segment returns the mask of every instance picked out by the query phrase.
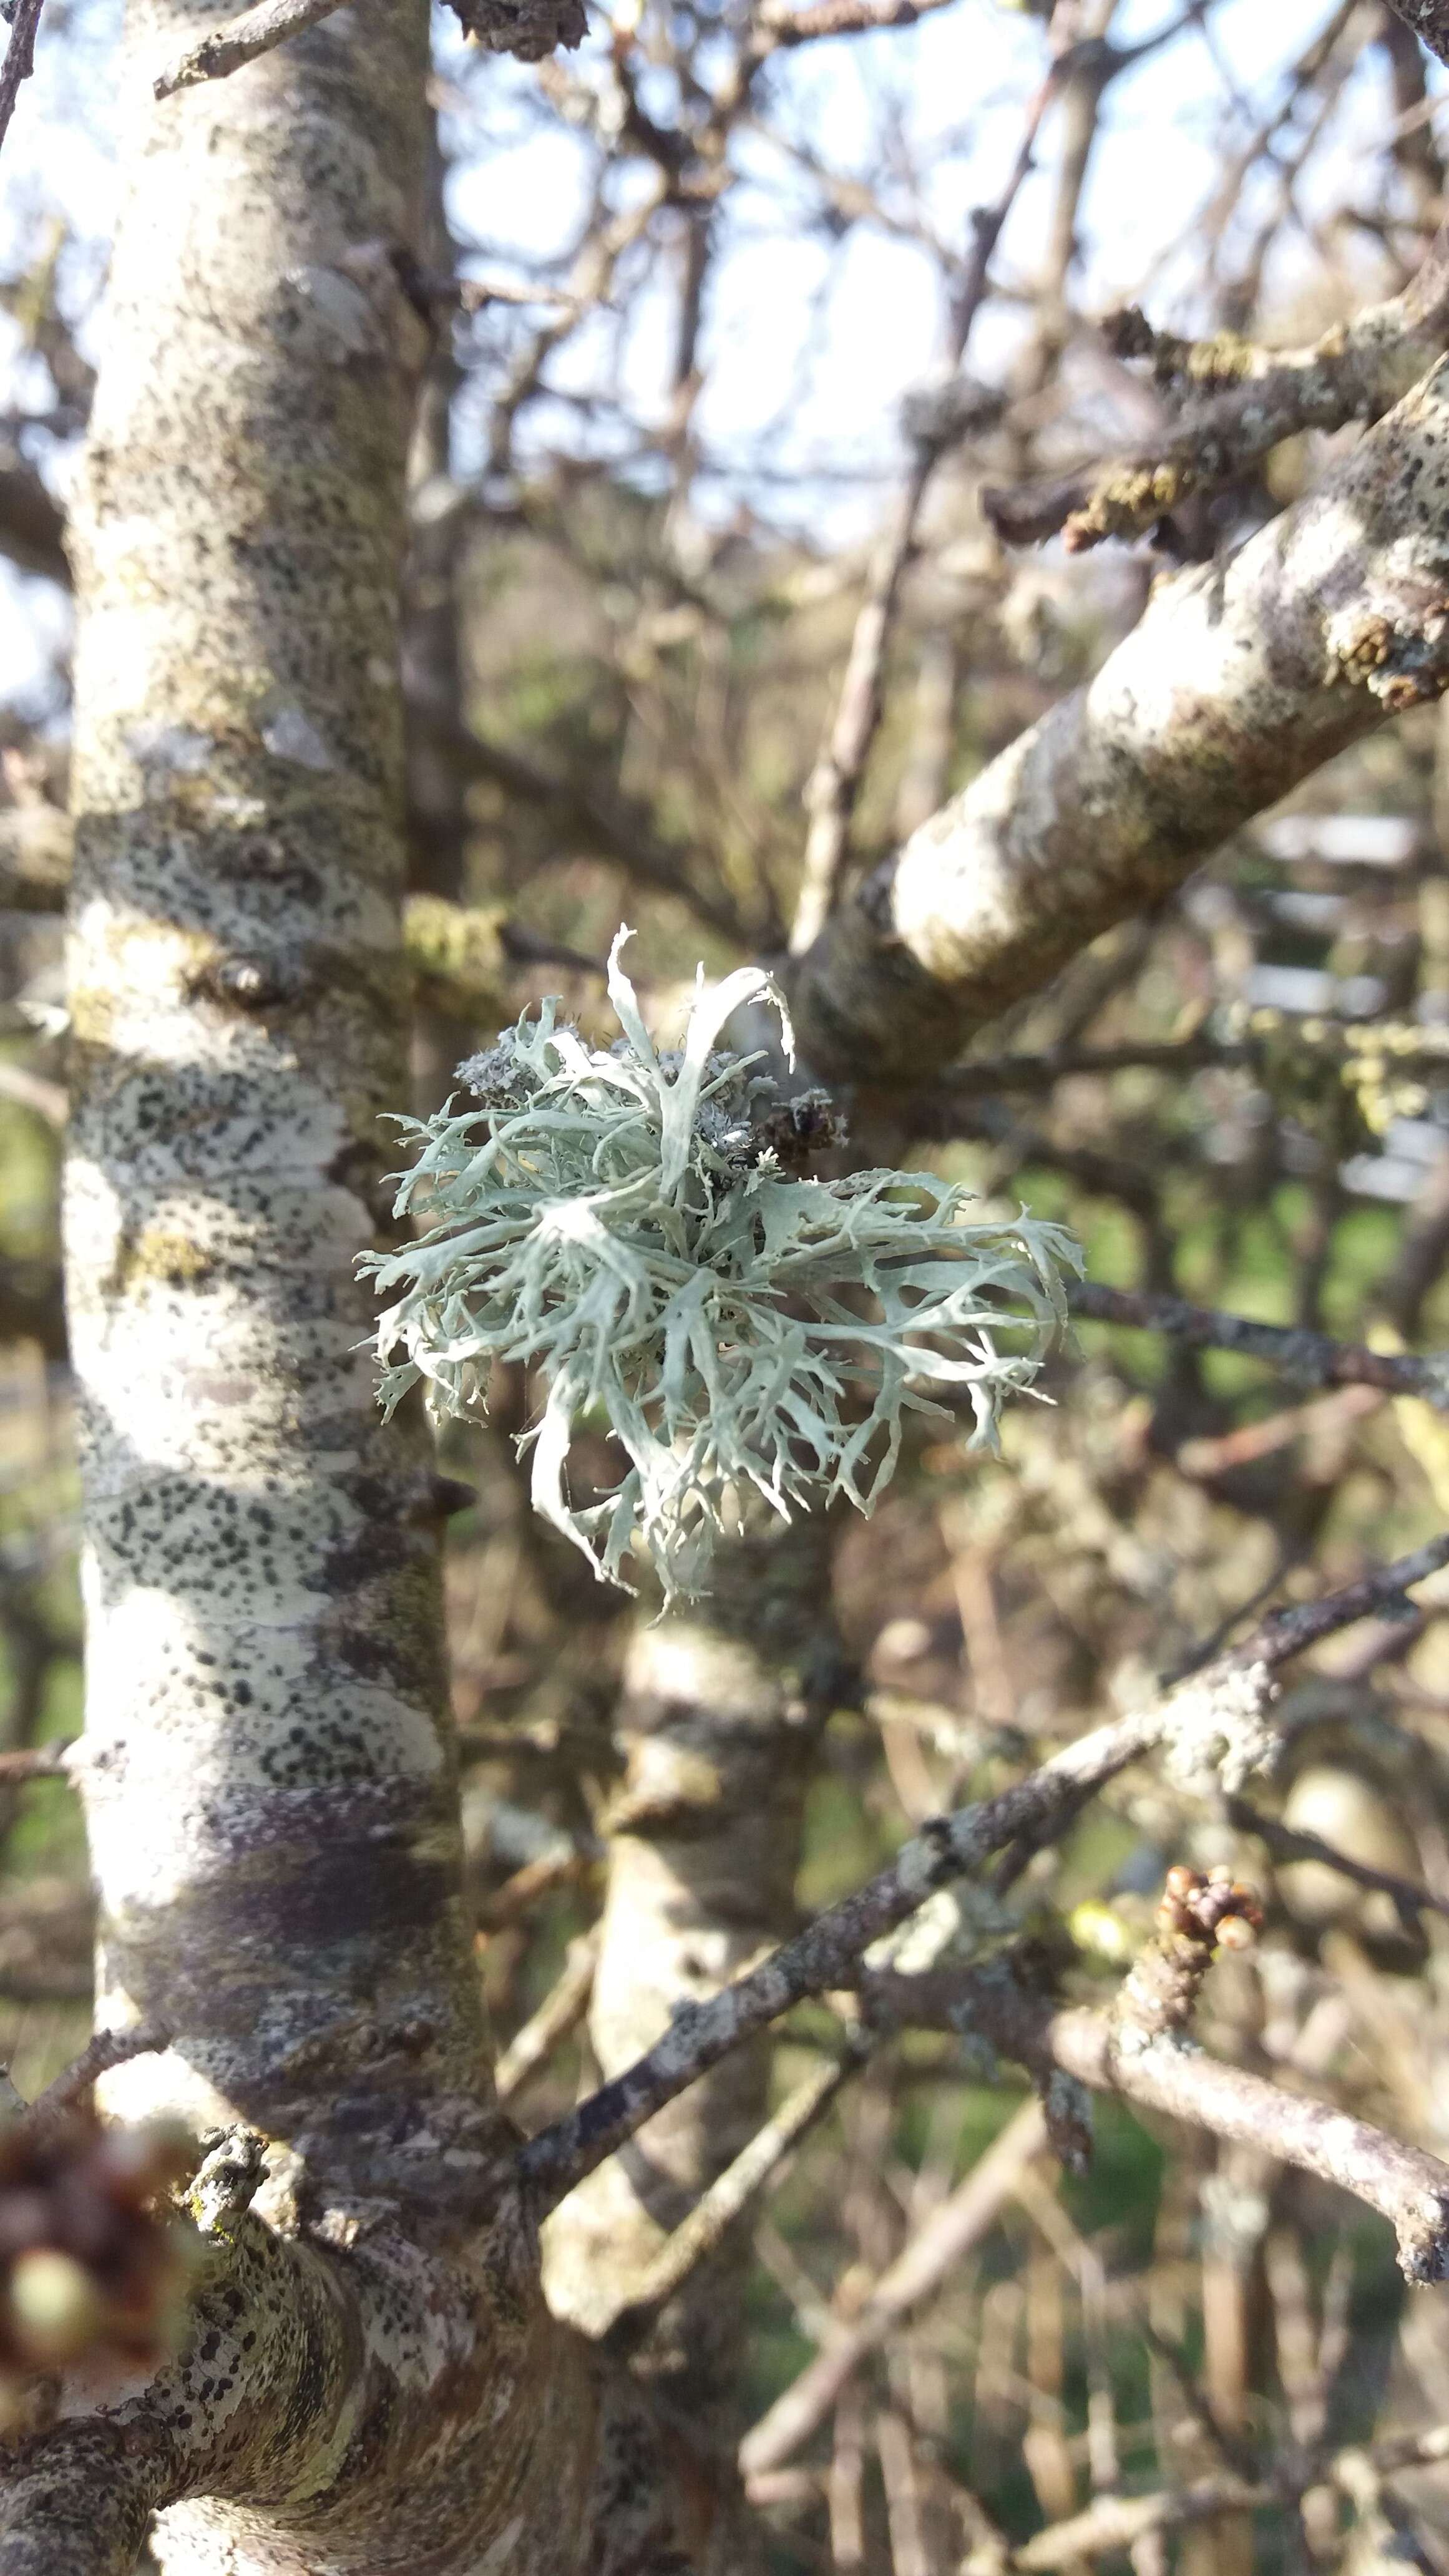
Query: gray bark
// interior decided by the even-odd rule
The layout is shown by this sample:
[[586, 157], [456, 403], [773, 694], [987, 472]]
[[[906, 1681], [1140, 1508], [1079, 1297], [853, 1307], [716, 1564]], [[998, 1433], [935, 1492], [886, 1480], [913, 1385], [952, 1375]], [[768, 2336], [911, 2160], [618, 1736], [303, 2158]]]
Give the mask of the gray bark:
[[1008, 1005], [1040, 987], [1100, 932], [1161, 902], [1233, 832], [1395, 711], [1442, 694], [1449, 677], [1449, 361], [1442, 361], [1313, 490], [1230, 559], [1160, 579], [1143, 618], [1086, 687], [1066, 697], [914, 835], [836, 915], [791, 976], [797, 1030], [811, 1066], [829, 1076], [907, 1086], [923, 1081]]
[[151, 2511], [167, 2576], [337, 2576], [386, 2567], [544, 2576], [677, 2567], [665, 2482], [635, 2392], [547, 2314], [531, 2217], [511, 2184], [512, 2132], [494, 2105], [466, 1931], [438, 1569], [441, 1492], [418, 1424], [382, 1427], [362, 1343], [368, 1311], [352, 1265], [388, 1223], [386, 1111], [403, 1099], [402, 748], [396, 632], [407, 438], [422, 337], [389, 255], [414, 241], [422, 169], [426, 16], [419, 0], [349, 8], [225, 83], [150, 105], [152, 75], [207, 24], [205, 7], [137, 0], [124, 48], [130, 168], [75, 544], [80, 599], [71, 952], [75, 1108], [65, 1210], [71, 1333], [82, 1417], [89, 1698], [82, 1780], [99, 1898], [102, 2019], [159, 2021], [175, 2041], [106, 2080], [109, 2111], [250, 2123], [272, 2143], [260, 2214], [199, 2196], [206, 2261], [185, 2350], [155, 2377], [75, 2377], [37, 2402], [43, 2428], [0, 2483], [0, 2569], [129, 2567]]

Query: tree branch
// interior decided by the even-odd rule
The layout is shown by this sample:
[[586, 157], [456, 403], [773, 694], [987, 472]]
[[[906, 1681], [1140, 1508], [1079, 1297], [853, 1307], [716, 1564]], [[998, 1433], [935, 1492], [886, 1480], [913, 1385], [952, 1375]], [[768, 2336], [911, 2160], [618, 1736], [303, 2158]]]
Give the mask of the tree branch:
[[1449, 678], [1449, 363], [1442, 362], [1305, 497], [1225, 564], [1193, 567], [1159, 584], [1143, 617], [1087, 687], [1064, 699], [927, 824], [838, 911], [790, 977], [797, 1029], [806, 1060], [822, 1074], [914, 1086], [1013, 1001], [1040, 988], [1081, 948], [1115, 923], [1159, 904], [1221, 841], [1330, 757], [1407, 704], [1439, 696]]
[[703, 2193], [688, 2217], [673, 2231], [648, 2270], [635, 2282], [628, 2300], [613, 2319], [612, 2334], [648, 2320], [719, 2246], [727, 2233], [774, 2176], [785, 2159], [822, 2118], [869, 2050], [866, 2044], [855, 2044], [837, 2059], [828, 2059], [802, 2080], [777, 2111]]
[[179, 90], [228, 76], [334, 12], [343, 0], [257, 0], [257, 4], [221, 25], [157, 76], [153, 84], [155, 98], [161, 101]]
[[860, 1981], [868, 2012], [889, 2022], [972, 2030], [1031, 2071], [1051, 2065], [1078, 2082], [1225, 2140], [1246, 2144], [1354, 2195], [1387, 2219], [1395, 2231], [1400, 2266], [1409, 2282], [1428, 2285], [1449, 2276], [1449, 2166], [1333, 2107], [1285, 2090], [1252, 2072], [1212, 2059], [1170, 2022], [1159, 2028], [1126, 2011], [1056, 2005], [1009, 1956], [977, 1969], [902, 1975], [883, 1970]]
[[0, 145], [3, 145], [23, 82], [32, 75], [34, 67], [34, 44], [44, 0], [15, 0], [10, 20], [11, 31], [4, 60], [0, 67]]
[[1441, 1411], [1449, 1410], [1449, 1358], [1372, 1351], [1305, 1328], [1276, 1326], [1198, 1306], [1166, 1294], [1119, 1290], [1084, 1281], [1068, 1290], [1072, 1313], [1083, 1320], [1163, 1333], [1191, 1348], [1220, 1348], [1265, 1362], [1300, 1384], [1329, 1387], [1364, 1385], [1388, 1394], [1419, 1397]]
[[1308, 430], [1328, 432], [1377, 419], [1408, 392], [1449, 340], [1449, 227], [1431, 245], [1416, 279], [1399, 295], [1332, 329], [1310, 348], [1271, 353], [1229, 335], [1197, 345], [1155, 331], [1135, 309], [1110, 317], [1103, 330], [1118, 356], [1152, 358], [1158, 382], [1188, 397], [1170, 434], [1133, 453], [1100, 460], [1067, 477], [1018, 487], [983, 489], [980, 506], [1008, 545], [1038, 543], [1061, 531], [1068, 552], [1082, 551], [1107, 539], [1138, 537], [1189, 497], [1222, 489], [1256, 467], [1282, 441]]
[[597, 1929], [570, 1942], [562, 1972], [531, 2018], [519, 2030], [497, 2060], [494, 2071], [495, 2094], [500, 2102], [508, 2102], [576, 2025], [587, 2010], [594, 1979], [598, 1950]]
[[525, 2145], [516, 2166], [529, 2193], [550, 2208], [659, 2110], [750, 2036], [811, 1995], [855, 1981], [859, 1962], [870, 1945], [917, 1910], [928, 1895], [1014, 1843], [1047, 1841], [1096, 1790], [1144, 1753], [1162, 1746], [1180, 1777], [1201, 1782], [1218, 1774], [1235, 1789], [1271, 1748], [1264, 1717], [1274, 1695], [1273, 1674], [1282, 1664], [1335, 1630], [1369, 1614], [1449, 1562], [1449, 1533], [1394, 1564], [1318, 1601], [1276, 1611], [1244, 1642], [1145, 1711], [1112, 1722], [1070, 1744], [1027, 1778], [994, 1798], [927, 1823], [879, 1876], [823, 1912], [807, 1929], [707, 2003], [680, 2006], [666, 2035], [631, 2067]]
[[1387, 1895], [1403, 1916], [1430, 1911], [1449, 1918], [1449, 1898], [1439, 1896], [1425, 1886], [1351, 1857], [1333, 1844], [1315, 1834], [1290, 1827], [1263, 1812], [1241, 1796], [1229, 1796], [1225, 1802], [1226, 1815], [1236, 1831], [1255, 1836], [1279, 1863], [1314, 1862], [1333, 1870], [1366, 1890]]

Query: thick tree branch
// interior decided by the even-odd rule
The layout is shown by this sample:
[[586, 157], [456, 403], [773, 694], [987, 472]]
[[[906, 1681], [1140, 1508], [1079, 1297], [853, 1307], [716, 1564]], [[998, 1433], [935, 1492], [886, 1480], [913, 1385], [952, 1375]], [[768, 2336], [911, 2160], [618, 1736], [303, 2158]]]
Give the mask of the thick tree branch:
[[1037, 989], [1101, 931], [1160, 902], [1228, 835], [1397, 708], [1439, 695], [1449, 679], [1449, 363], [1443, 362], [1305, 497], [1225, 564], [1195, 567], [1160, 583], [1142, 619], [1088, 686], [1063, 700], [924, 827], [840, 909], [790, 979], [805, 1058], [826, 1075], [915, 1085], [1014, 1000]]

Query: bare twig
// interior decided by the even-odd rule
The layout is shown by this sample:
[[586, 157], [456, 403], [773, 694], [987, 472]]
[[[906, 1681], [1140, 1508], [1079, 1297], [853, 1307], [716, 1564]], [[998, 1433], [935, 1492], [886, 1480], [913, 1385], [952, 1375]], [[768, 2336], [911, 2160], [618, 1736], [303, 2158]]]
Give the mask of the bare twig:
[[171, 2045], [171, 2034], [157, 2025], [141, 2023], [125, 2030], [103, 2030], [96, 2032], [80, 2055], [29, 2104], [26, 2115], [31, 2121], [44, 2121], [80, 2102], [103, 2075], [141, 2055], [162, 2052]]
[[0, 1783], [9, 1784], [26, 1782], [35, 1779], [70, 1776], [69, 1757], [79, 1739], [66, 1738], [52, 1740], [39, 1745], [17, 1747], [0, 1752]]
[[565, 1885], [572, 1884], [594, 1869], [601, 1856], [599, 1848], [585, 1842], [563, 1843], [521, 1866], [499, 1887], [481, 1901], [478, 1912], [479, 1930], [492, 1933], [523, 1918], [544, 1896]]
[[1365, 1385], [1387, 1394], [1416, 1396], [1443, 1410], [1449, 1410], [1449, 1359], [1375, 1351], [1302, 1328], [1276, 1326], [1198, 1306], [1169, 1295], [1119, 1290], [1084, 1281], [1069, 1290], [1072, 1312], [1081, 1319], [1161, 1332], [1194, 1348], [1220, 1348], [1266, 1362], [1302, 1384], [1325, 1386]]
[[950, 0], [813, 0], [813, 4], [794, 11], [771, 4], [759, 10], [751, 41], [762, 53], [777, 48], [788, 48], [830, 37], [912, 25], [933, 11], [950, 4]]
[[0, 67], [0, 146], [5, 139], [22, 84], [34, 71], [34, 45], [44, 0], [14, 0], [13, 15], [9, 11], [11, 32], [4, 60]]
[[1449, 1535], [1447, 1531], [1407, 1556], [1319, 1599], [1275, 1610], [1224, 1662], [1253, 1663], [1261, 1659], [1275, 1668], [1335, 1632], [1362, 1619], [1400, 1606], [1408, 1590], [1449, 1564]]
[[499, 2101], [508, 2102], [581, 2019], [589, 2004], [598, 1952], [598, 1935], [596, 1930], [569, 1943], [562, 1973], [530, 2019], [524, 2023], [498, 2059], [494, 2072], [494, 2086]]
[[677, 2007], [670, 2028], [651, 2051], [523, 2148], [517, 2162], [522, 2180], [551, 2207], [669, 2101], [753, 2034], [811, 1995], [852, 1982], [868, 1946], [915, 1911], [934, 1890], [976, 1869], [999, 1850], [1046, 1838], [1092, 1794], [1139, 1756], [1163, 1743], [1192, 1765], [1212, 1758], [1252, 1739], [1273, 1694], [1275, 1669], [1322, 1638], [1388, 1604], [1449, 1561], [1448, 1532], [1414, 1553], [1318, 1601], [1277, 1610], [1244, 1642], [1151, 1707], [1089, 1732], [1000, 1796], [927, 1823], [882, 1873], [817, 1917], [803, 1932], [709, 2001]]
[[647, 2319], [717, 2247], [728, 2230], [766, 2186], [785, 2159], [819, 2121], [869, 2050], [864, 2042], [837, 2059], [827, 2060], [804, 2079], [729, 2165], [705, 2191], [686, 2220], [671, 2234], [649, 2267], [633, 2285], [629, 2299], [613, 2321], [615, 2327]]
[[1241, 1796], [1232, 1795], [1225, 1802], [1228, 1818], [1236, 1830], [1256, 1836], [1278, 1862], [1315, 1862], [1330, 1869], [1367, 1890], [1387, 1895], [1403, 1915], [1431, 1911], [1449, 1918], [1449, 1900], [1421, 1884], [1354, 1859], [1320, 1836], [1292, 1828], [1261, 1811]]
[[739, 2455], [747, 2480], [777, 2469], [801, 2447], [830, 2410], [861, 2361], [893, 2332], [902, 2319], [937, 2289], [970, 2248], [981, 2241], [1012, 2194], [1023, 2167], [1047, 2148], [1046, 2125], [1041, 2106], [1034, 2098], [1021, 2105], [993, 2143], [879, 2279], [858, 2313], [808, 2366], [744, 2438]]
[[[924, 423], [915, 443], [909, 475], [872, 561], [831, 728], [806, 787], [805, 806], [810, 818], [799, 897], [789, 940], [792, 954], [803, 954], [814, 943], [838, 898], [847, 855], [847, 834], [867, 759], [882, 717], [885, 656], [926, 495], [950, 439]], [[1028, 106], [1015, 160], [996, 202], [973, 212], [973, 238], [965, 277], [955, 301], [949, 345], [951, 370], [959, 370], [976, 317], [987, 295], [990, 263], [1002, 230], [1030, 171], [1040, 125], [1065, 67], [1065, 57], [1053, 64]]]
[[1241, 477], [1284, 440], [1310, 429], [1329, 431], [1378, 418], [1403, 396], [1443, 349], [1449, 332], [1449, 231], [1440, 231], [1413, 283], [1401, 295], [1332, 330], [1310, 349], [1272, 354], [1238, 342], [1209, 342], [1196, 347], [1157, 335], [1136, 312], [1116, 317], [1106, 326], [1119, 354], [1156, 356], [1159, 380], [1182, 380], [1192, 393], [1172, 434], [1139, 452], [1099, 462], [1072, 476], [1042, 484], [982, 491], [981, 506], [1000, 536], [1011, 545], [1039, 542], [1061, 530], [1068, 551], [1079, 551], [1109, 538], [1140, 535], [1195, 493], [1212, 492]]

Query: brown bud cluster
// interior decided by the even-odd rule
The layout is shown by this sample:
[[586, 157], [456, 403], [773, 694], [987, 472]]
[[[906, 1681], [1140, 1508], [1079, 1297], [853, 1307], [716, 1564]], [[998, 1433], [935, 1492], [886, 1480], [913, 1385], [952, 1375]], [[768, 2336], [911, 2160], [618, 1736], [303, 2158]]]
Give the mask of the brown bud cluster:
[[1205, 1875], [1182, 1863], [1169, 1869], [1155, 1919], [1158, 1931], [1184, 1936], [1207, 1946], [1241, 1950], [1250, 1947], [1262, 1923], [1262, 1911], [1254, 1890], [1235, 1880], [1229, 1867], [1217, 1864]]
[[19, 2117], [0, 2130], [0, 2384], [63, 2367], [86, 2355], [107, 2354], [119, 2365], [156, 2366], [172, 2339], [189, 2270], [186, 2234], [166, 2211], [167, 2196], [195, 2164], [195, 2146], [174, 2127], [108, 2128], [80, 2114], [41, 2122]]

